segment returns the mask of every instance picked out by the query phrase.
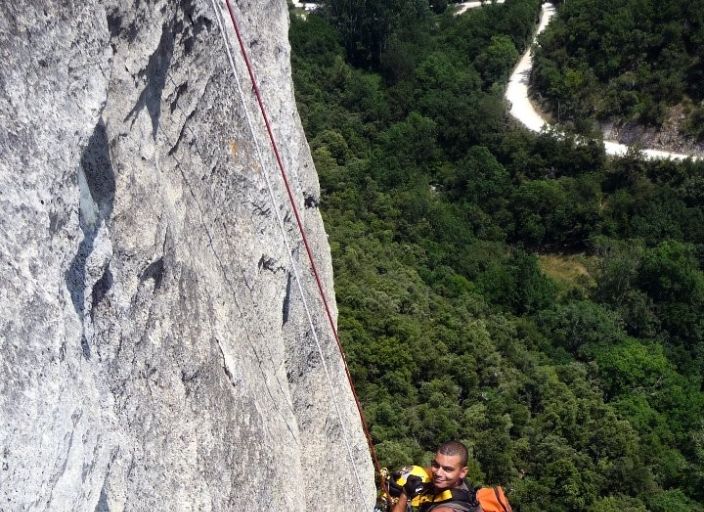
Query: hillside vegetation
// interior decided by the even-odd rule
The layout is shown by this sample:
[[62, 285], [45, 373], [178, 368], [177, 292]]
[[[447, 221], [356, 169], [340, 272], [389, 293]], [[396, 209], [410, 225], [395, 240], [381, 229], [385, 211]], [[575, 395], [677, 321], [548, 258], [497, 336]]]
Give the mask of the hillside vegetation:
[[540, 44], [535, 54], [532, 82], [534, 92], [545, 100], [544, 104], [560, 122], [574, 125], [578, 130], [587, 131], [594, 127], [594, 121], [632, 122], [640, 125], [660, 127], [664, 124], [677, 125], [683, 137], [704, 141], [704, 4], [703, 0], [571, 0], [560, 6], [558, 15], [540, 38]]
[[327, 9], [304, 20], [292, 17], [291, 38], [297, 99], [322, 185], [321, 206], [332, 245], [341, 335], [382, 462], [392, 468], [409, 462], [426, 463], [437, 443], [454, 437], [465, 441], [471, 449], [470, 476], [475, 483], [503, 483], [521, 511], [701, 511], [704, 500], [704, 439], [702, 377], [704, 373], [704, 164], [641, 161], [633, 157], [607, 161], [602, 146], [530, 135], [511, 127], [506, 117], [501, 91], [513, 63], [528, 41], [539, 11], [539, 0], [513, 0], [456, 17], [434, 13], [425, 0], [331, 1]]

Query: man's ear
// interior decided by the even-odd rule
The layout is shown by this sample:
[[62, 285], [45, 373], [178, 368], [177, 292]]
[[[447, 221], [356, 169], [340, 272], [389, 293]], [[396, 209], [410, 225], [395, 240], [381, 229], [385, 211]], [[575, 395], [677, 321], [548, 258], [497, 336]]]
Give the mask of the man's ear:
[[463, 479], [465, 478], [468, 472], [468, 468], [469, 467], [465, 466], [461, 469], [460, 476], [460, 478]]

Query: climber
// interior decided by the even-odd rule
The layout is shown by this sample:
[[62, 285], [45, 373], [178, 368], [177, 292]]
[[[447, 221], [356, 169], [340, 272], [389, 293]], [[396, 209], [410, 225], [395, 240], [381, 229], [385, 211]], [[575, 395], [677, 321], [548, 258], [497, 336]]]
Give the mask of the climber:
[[441, 445], [437, 450], [430, 468], [430, 473], [428, 477], [422, 474], [422, 468], [416, 467], [405, 476], [399, 500], [391, 512], [406, 512], [409, 501], [421, 512], [444, 512], [465, 511], [480, 512], [481, 508], [474, 498], [474, 494], [468, 487], [465, 480], [468, 470], [467, 466], [468, 452], [466, 447], [458, 441], [450, 441]]

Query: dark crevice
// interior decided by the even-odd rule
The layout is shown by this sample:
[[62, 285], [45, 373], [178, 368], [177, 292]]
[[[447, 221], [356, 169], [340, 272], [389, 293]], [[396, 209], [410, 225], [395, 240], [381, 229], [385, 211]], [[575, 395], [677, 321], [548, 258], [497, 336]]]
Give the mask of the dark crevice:
[[108, 27], [111, 35], [111, 37], [118, 37], [122, 29], [122, 19], [118, 14], [114, 11], [108, 13], [107, 16]]
[[169, 156], [173, 155], [178, 149], [185, 133], [187, 129], [188, 124], [191, 118], [195, 115], [196, 111], [194, 110], [188, 115], [182, 126], [176, 141], [168, 152]]
[[223, 369], [228, 379], [233, 387], [235, 387], [235, 383], [234, 378], [232, 374], [227, 366], [225, 355], [223, 350], [218, 339], [216, 337], [215, 341], [220, 352], [222, 359]]
[[194, 20], [195, 8], [195, 4], [193, 0], [182, 0], [180, 5], [185, 17], [186, 17], [192, 26], [197, 22]]
[[106, 218], [111, 214], [116, 186], [114, 172], [111, 163], [109, 151], [109, 144], [104, 123], [101, 119], [97, 125], [87, 147], [82, 155], [81, 164], [91, 196], [98, 207], [102, 218]]
[[[152, 125], [152, 135], [155, 140], [159, 126], [161, 114], [161, 102], [168, 72], [171, 65], [177, 38], [182, 46], [185, 55], [191, 54], [199, 34], [205, 30], [210, 31], [214, 22], [202, 15], [196, 15], [196, 3], [192, 0], [183, 0], [178, 4], [184, 16], [173, 16], [170, 22], [165, 23], [162, 27], [161, 37], [157, 48], [150, 57], [145, 70], [139, 73], [139, 77], [145, 80], [146, 84], [135, 105], [125, 119], [134, 121], [145, 107], [148, 111]], [[113, 13], [108, 19], [109, 26], [116, 30], [120, 30], [120, 20]], [[176, 99], [170, 106], [172, 113], [175, 108], [175, 102], [180, 94], [185, 91], [185, 83], [183, 90], [177, 89], [176, 94]]]
[[157, 260], [149, 264], [147, 267], [142, 273], [140, 277], [140, 282], [143, 282], [149, 279], [153, 279], [154, 283], [154, 291], [158, 290], [160, 287], [162, 282], [165, 269], [164, 258], [162, 257]]
[[198, 369], [189, 374], [184, 371], [185, 370], [181, 370], [181, 380], [184, 384], [190, 382], [194, 380], [199, 376], [200, 370], [201, 369]]
[[49, 230], [52, 235], [57, 233], [65, 226], [67, 222], [67, 218], [62, 216], [55, 212], [49, 212]]
[[184, 32], [181, 42], [184, 48], [185, 55], [191, 55], [197, 39], [201, 32], [211, 29], [213, 22], [209, 19], [202, 15], [198, 16], [196, 14], [196, 6], [194, 0], [182, 0], [180, 5], [185, 18], [189, 24], [188, 30]]
[[[139, 31], [139, 27], [137, 23], [133, 21], [128, 27], [124, 27], [123, 23], [124, 19], [120, 14], [118, 9], [114, 9], [107, 13], [107, 20], [108, 26], [111, 36], [113, 39], [121, 37], [125, 38], [130, 43], [135, 41]], [[139, 7], [139, 2], [131, 8], [136, 12]]]
[[188, 90], [188, 86], [187, 82], [177, 85], [177, 87], [173, 94], [173, 98], [170, 103], [170, 110], [172, 114], [178, 106], [178, 101], [183, 94]]
[[156, 141], [156, 134], [158, 130], [161, 113], [161, 99], [163, 90], [165, 86], [167, 73], [173, 56], [175, 35], [178, 27], [163, 24], [160, 41], [156, 50], [150, 57], [146, 69], [139, 74], [140, 78], [146, 78], [146, 85], [139, 97], [136, 104], [126, 117], [125, 122], [131, 118], [133, 122], [145, 107], [148, 111], [152, 124], [152, 136]]
[[81, 336], [81, 345], [82, 353], [85, 359], [89, 360], [91, 356], [91, 353], [90, 346], [87, 339], [85, 335], [85, 333], [84, 332]]
[[94, 512], [110, 512], [110, 510], [107, 499], [106, 487], [103, 485], [98, 503], [97, 504]]
[[304, 192], [304, 206], [307, 208], [318, 208], [319, 204], [319, 200], [317, 198], [310, 194], [305, 194]]
[[108, 266], [102, 276], [95, 284], [92, 289], [91, 306], [91, 319], [93, 321], [96, 309], [105, 297], [112, 286], [113, 282], [112, 274]]
[[79, 245], [77, 253], [74, 257], [69, 268], [65, 274], [65, 281], [71, 296], [71, 299], [75, 310], [78, 314], [81, 321], [83, 321], [84, 313], [85, 285], [85, 270], [87, 257], [92, 252], [95, 234], [91, 231], [87, 232], [84, 231], [84, 238]]
[[249, 204], [251, 204], [253, 208], [254, 213], [258, 215], [266, 217], [270, 216], [271, 212], [271, 208], [265, 205], [261, 205], [253, 202]]
[[[99, 227], [102, 221], [108, 219], [112, 211], [115, 191], [115, 179], [110, 157], [105, 125], [100, 119], [82, 155], [78, 178], [79, 184], [79, 225], [84, 237], [79, 245], [78, 250], [65, 274], [65, 282], [69, 291], [74, 308], [83, 323], [85, 315], [86, 261], [92, 252]], [[84, 357], [89, 358], [91, 352], [84, 334], [81, 343]], [[100, 286], [106, 285], [105, 280]]]
[[195, 16], [195, 4], [194, 0], [183, 0], [181, 5], [185, 18], [187, 18], [191, 27], [192, 35], [197, 37], [204, 30], [210, 30], [213, 22], [203, 15]]
[[96, 505], [94, 512], [110, 512], [110, 508], [108, 502], [108, 492], [107, 490], [109, 477], [111, 468], [114, 463], [117, 456], [119, 452], [119, 448], [117, 448], [112, 450], [110, 459], [108, 463], [105, 477], [101, 491], [98, 503]]
[[292, 276], [293, 275], [289, 274], [287, 280], [286, 290], [283, 302], [282, 309], [282, 314], [283, 320], [282, 325], [284, 325], [288, 322], [290, 309], [291, 292], [292, 280]]
[[279, 271], [286, 271], [285, 267], [278, 265], [276, 265], [277, 260], [273, 258], [262, 255], [258, 263], [258, 270], [266, 270], [275, 273]]

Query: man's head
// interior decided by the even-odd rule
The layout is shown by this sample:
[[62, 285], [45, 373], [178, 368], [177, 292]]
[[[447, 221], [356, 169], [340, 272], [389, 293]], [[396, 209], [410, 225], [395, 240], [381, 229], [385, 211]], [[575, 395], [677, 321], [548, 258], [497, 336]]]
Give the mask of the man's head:
[[435, 488], [439, 490], [449, 489], [461, 485], [468, 471], [467, 465], [468, 453], [467, 449], [462, 443], [455, 441], [450, 441], [443, 444], [439, 447], [431, 464], [431, 471]]

